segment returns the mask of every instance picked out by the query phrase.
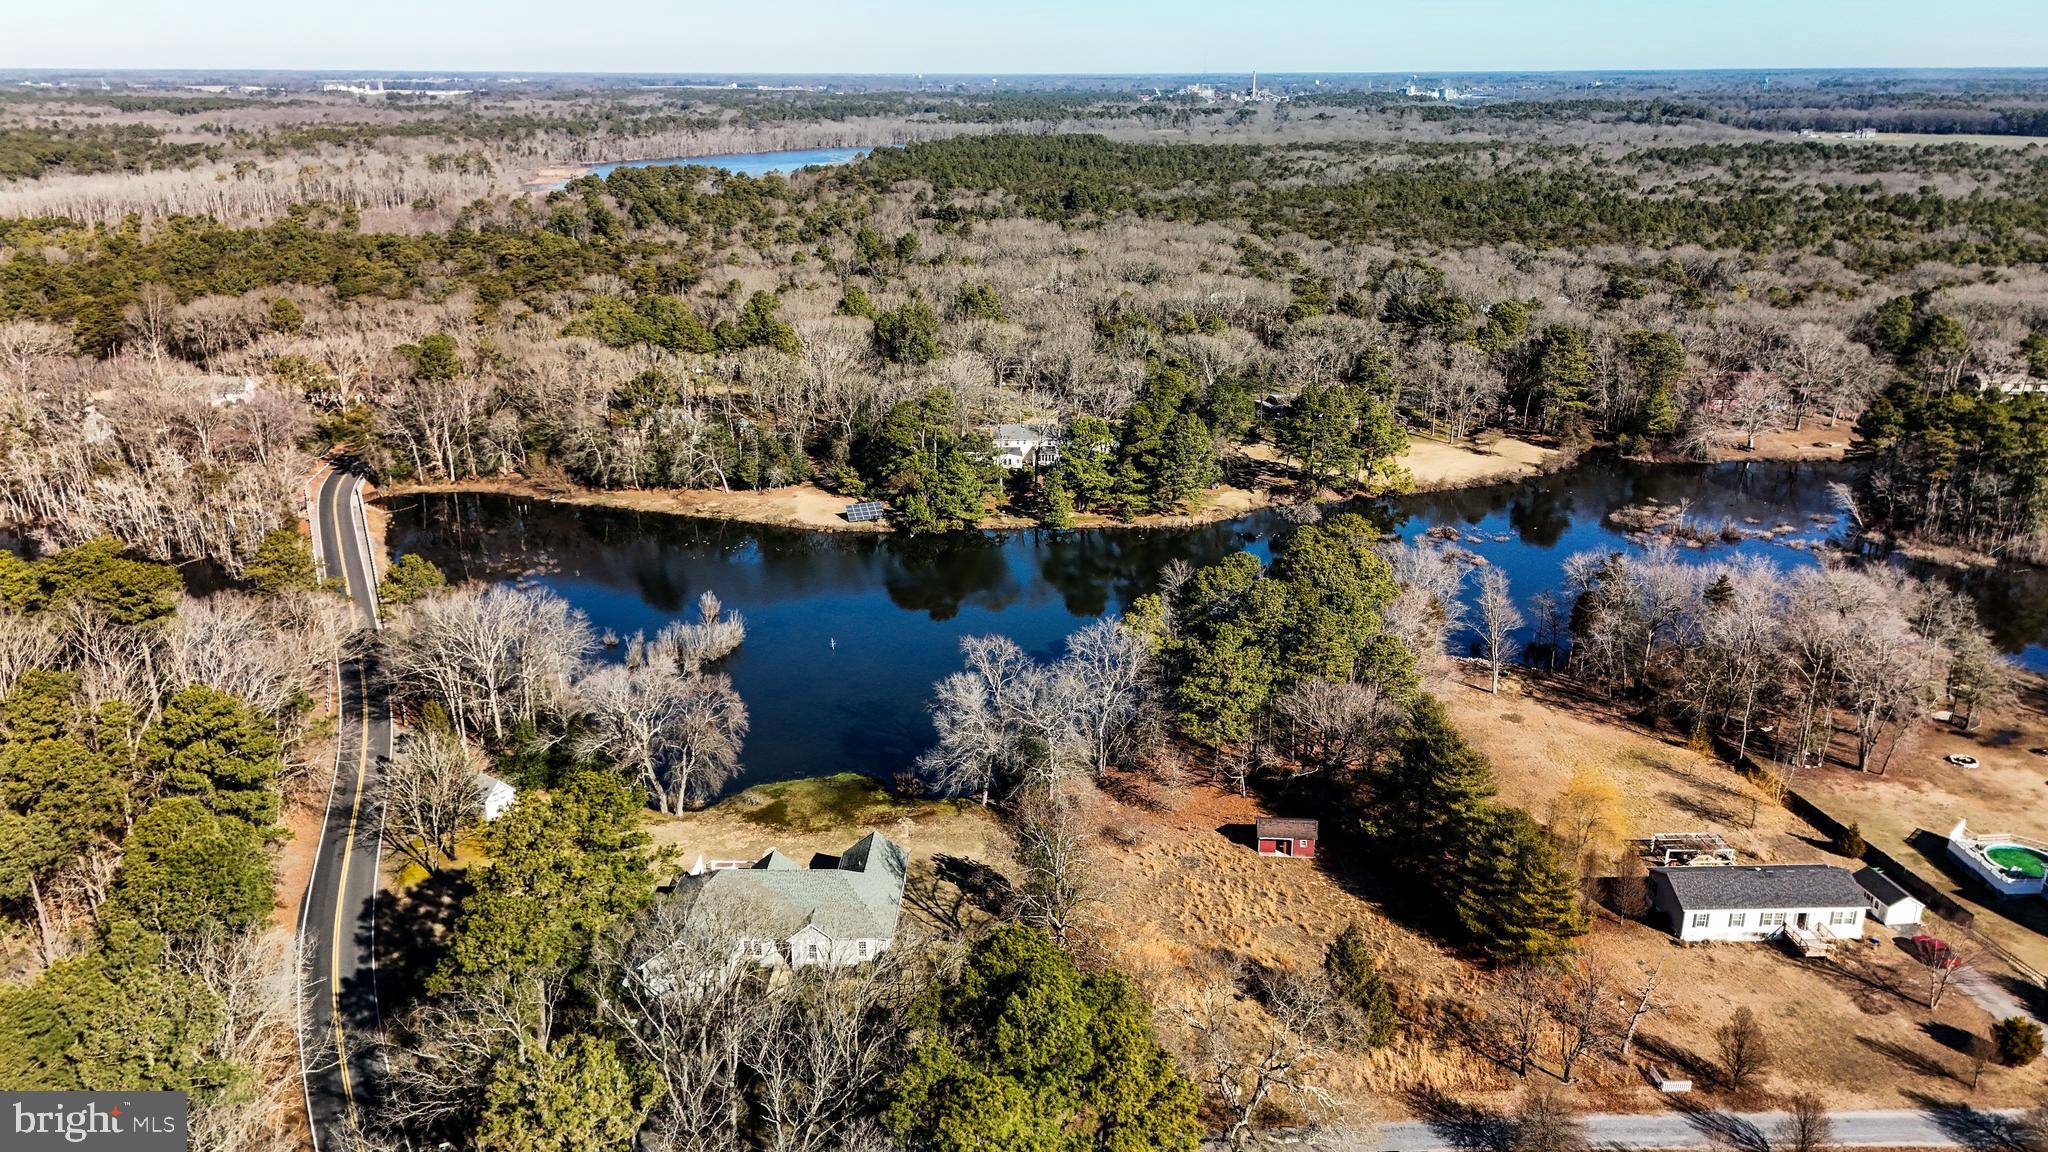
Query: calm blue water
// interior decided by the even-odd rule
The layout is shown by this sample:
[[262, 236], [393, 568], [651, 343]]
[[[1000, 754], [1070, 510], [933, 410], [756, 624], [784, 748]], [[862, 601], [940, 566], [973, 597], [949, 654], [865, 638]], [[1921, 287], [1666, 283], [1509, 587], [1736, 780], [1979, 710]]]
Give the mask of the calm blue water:
[[[598, 631], [653, 633], [671, 619], [691, 614], [695, 597], [708, 587], [748, 619], [748, 640], [724, 666], [752, 712], [742, 784], [852, 770], [886, 777], [905, 768], [932, 735], [924, 708], [934, 682], [959, 667], [958, 640], [965, 635], [1002, 632], [1039, 657], [1054, 657], [1072, 630], [1154, 588], [1158, 571], [1176, 557], [1200, 566], [1242, 547], [1263, 555], [1284, 523], [1272, 512], [1191, 529], [978, 533], [918, 538], [802, 532], [480, 494], [407, 496], [392, 501], [394, 552], [420, 552], [456, 577], [520, 582], [552, 589], [588, 613]], [[1516, 484], [1409, 497], [1365, 507], [1406, 539], [1436, 528], [1506, 571], [1519, 598], [1560, 587], [1562, 561], [1576, 550], [1638, 547], [1606, 518], [1616, 508], [1688, 499], [1692, 522], [1764, 528], [1791, 523], [1794, 533], [1681, 553], [1705, 558], [1754, 553], [1786, 568], [1814, 563], [1812, 553], [1787, 543], [1823, 541], [1841, 530], [1827, 485], [1845, 475], [1840, 466], [1775, 463], [1647, 466], [1597, 458], [1564, 473]], [[2048, 671], [2048, 577], [2033, 569], [1978, 576], [1972, 588], [1999, 638], [2032, 668]]]
[[869, 148], [826, 148], [753, 153], [674, 157], [626, 161], [593, 166], [590, 172], [600, 178], [619, 168], [688, 165], [703, 165], [753, 177], [776, 173], [788, 173], [807, 167], [845, 164], [866, 155]]

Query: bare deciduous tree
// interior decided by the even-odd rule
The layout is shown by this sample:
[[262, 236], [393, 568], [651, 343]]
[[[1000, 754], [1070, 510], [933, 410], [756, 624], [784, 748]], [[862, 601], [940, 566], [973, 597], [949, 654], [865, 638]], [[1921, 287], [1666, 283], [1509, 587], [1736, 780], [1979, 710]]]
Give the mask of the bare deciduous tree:
[[1514, 658], [1518, 645], [1515, 634], [1525, 621], [1514, 601], [1507, 577], [1498, 566], [1489, 566], [1481, 572], [1477, 605], [1479, 617], [1478, 631], [1482, 648], [1490, 673], [1489, 691], [1497, 695], [1502, 666]]
[[1626, 1017], [1623, 1028], [1619, 1053], [1624, 1060], [1629, 1056], [1642, 1021], [1648, 1017], [1669, 1010], [1670, 1004], [1659, 992], [1661, 970], [1658, 965], [1637, 961], [1636, 974], [1627, 990], [1625, 999]]
[[390, 762], [382, 778], [383, 819], [380, 832], [387, 847], [432, 873], [455, 858], [459, 834], [476, 824], [482, 815], [481, 763], [452, 725], [429, 723], [412, 731]]
[[1600, 1051], [1610, 1042], [1614, 1030], [1613, 989], [1604, 971], [1589, 957], [1580, 957], [1563, 975], [1552, 993], [1551, 1014], [1558, 1027], [1560, 1080], [1571, 1083], [1574, 1068], [1582, 1057]]
[[1238, 990], [1244, 974], [1234, 971], [1205, 987], [1179, 1014], [1197, 1075], [1225, 1110], [1224, 1143], [1240, 1148], [1252, 1141], [1255, 1120], [1270, 1103], [1283, 1103], [1308, 1116], [1330, 1111], [1335, 1101], [1323, 1082], [1323, 1068], [1343, 1033], [1345, 1006], [1322, 975], [1280, 974], [1263, 980], [1257, 1004]]
[[1930, 1014], [1937, 1012], [1941, 1003], [1957, 984], [1969, 980], [1977, 967], [1977, 954], [1950, 950], [1928, 949], [1920, 955], [1927, 991], [1928, 1010]]
[[1526, 1077], [1534, 1062], [1553, 989], [1553, 980], [1547, 970], [1535, 965], [1522, 964], [1506, 969], [1494, 982], [1488, 1000], [1488, 1022], [1517, 1076]]
[[1727, 1088], [1738, 1091], [1748, 1087], [1769, 1064], [1771, 1059], [1768, 1041], [1752, 1010], [1745, 1006], [1738, 1007], [1729, 1020], [1716, 1033], [1720, 1075]]
[[1584, 1124], [1548, 1086], [1536, 1086], [1526, 1093], [1516, 1108], [1507, 1145], [1507, 1152], [1581, 1152], [1589, 1146]]
[[1808, 1092], [1795, 1095], [1788, 1103], [1786, 1116], [1773, 1131], [1773, 1145], [1789, 1152], [1827, 1152], [1834, 1139], [1834, 1124], [1824, 1101], [1816, 1094]]
[[1294, 737], [1302, 742], [1300, 758], [1325, 770], [1342, 770], [1355, 767], [1388, 746], [1402, 719], [1399, 707], [1378, 684], [1313, 680], [1300, 681], [1277, 702], [1278, 711], [1289, 723]]
[[1130, 734], [1146, 703], [1151, 660], [1148, 642], [1113, 619], [1097, 619], [1068, 638], [1066, 654], [1053, 670], [1071, 711], [1075, 734], [1089, 768], [1098, 775], [1116, 764], [1127, 751]]
[[543, 709], [557, 707], [565, 699], [572, 676], [595, 644], [584, 614], [553, 593], [501, 587], [464, 586], [416, 601], [386, 629], [385, 659], [398, 687], [411, 696], [441, 701], [459, 729], [502, 741], [513, 726], [533, 722]]

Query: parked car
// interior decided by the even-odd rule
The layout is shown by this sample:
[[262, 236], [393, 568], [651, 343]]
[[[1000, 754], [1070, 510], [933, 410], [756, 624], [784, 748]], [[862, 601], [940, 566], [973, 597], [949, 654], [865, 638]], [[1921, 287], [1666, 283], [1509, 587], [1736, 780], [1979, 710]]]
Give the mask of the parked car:
[[1912, 951], [1916, 958], [1929, 967], [1953, 967], [1959, 962], [1951, 945], [1943, 939], [1923, 933], [1912, 937], [1910, 941]]
[[1966, 754], [1957, 753], [1948, 755], [1945, 759], [1952, 765], [1965, 768], [1975, 768], [1979, 763], [1976, 757]]

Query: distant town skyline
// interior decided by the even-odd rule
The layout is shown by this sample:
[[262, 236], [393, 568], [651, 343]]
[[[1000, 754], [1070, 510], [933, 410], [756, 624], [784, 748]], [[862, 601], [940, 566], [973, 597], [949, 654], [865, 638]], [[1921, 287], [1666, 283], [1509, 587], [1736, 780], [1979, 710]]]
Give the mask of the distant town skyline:
[[1664, 0], [1407, 0], [1274, 0], [1260, 5], [1207, 0], [1131, 0], [1107, 5], [1069, 0], [981, 4], [942, 0], [783, 0], [770, 6], [619, 0], [598, 10], [532, 0], [361, 0], [347, 5], [279, 6], [257, 0], [211, 0], [176, 6], [153, 0], [73, 0], [12, 6], [0, 68], [100, 68], [917, 74], [1427, 72], [1713, 69], [2029, 67], [2048, 64], [2048, 5], [2017, 0], [1950, 0], [1936, 8], [1918, 0], [1727, 0], [1704, 5]]

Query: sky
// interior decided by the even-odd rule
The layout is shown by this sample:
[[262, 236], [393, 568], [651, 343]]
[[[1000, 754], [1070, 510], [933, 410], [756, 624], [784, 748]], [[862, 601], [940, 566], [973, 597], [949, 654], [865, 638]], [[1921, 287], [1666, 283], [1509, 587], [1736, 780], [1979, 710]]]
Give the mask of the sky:
[[1035, 0], [609, 0], [597, 5], [538, 0], [0, 0], [0, 68], [170, 68], [417, 71], [922, 73], [969, 74], [1299, 71], [1414, 72], [1827, 67], [2048, 67], [2048, 3], [2043, 0], [1548, 0]]

